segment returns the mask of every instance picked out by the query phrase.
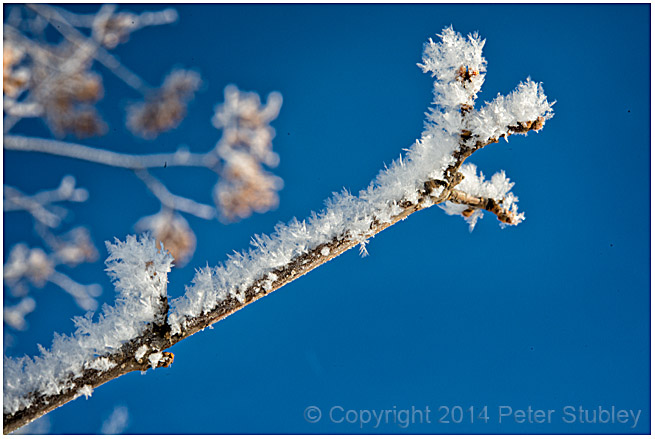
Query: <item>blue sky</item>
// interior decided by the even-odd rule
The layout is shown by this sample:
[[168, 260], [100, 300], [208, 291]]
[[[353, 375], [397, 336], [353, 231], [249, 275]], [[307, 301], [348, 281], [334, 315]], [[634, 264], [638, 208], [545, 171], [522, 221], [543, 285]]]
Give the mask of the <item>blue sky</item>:
[[[345, 187], [356, 193], [421, 134], [425, 112], [432, 100], [432, 81], [418, 69], [424, 42], [450, 24], [460, 33], [479, 32], [486, 41], [487, 77], [477, 104], [509, 92], [526, 77], [542, 83], [556, 114], [543, 131], [485, 147], [469, 160], [488, 176], [503, 168], [514, 182], [526, 222], [503, 230], [488, 214], [470, 234], [466, 223], [434, 207], [388, 229], [370, 242], [366, 259], [351, 251], [173, 348], [175, 362], [170, 369], [128, 375], [100, 387], [88, 401], [77, 400], [49, 414], [51, 433], [96, 433], [117, 404], [128, 407], [130, 422], [125, 433], [644, 433], [650, 432], [650, 166], [650, 5], [178, 5], [179, 23], [138, 32], [114, 54], [151, 84], [159, 84], [173, 66], [197, 68], [205, 83], [179, 128], [152, 141], [134, 139], [124, 127], [124, 105], [139, 97], [117, 80], [105, 74], [105, 96], [98, 106], [110, 128], [108, 135], [85, 143], [131, 154], [174, 150], [183, 143], [198, 153], [212, 148], [221, 135], [209, 122], [227, 84], [264, 94], [279, 90], [284, 98], [273, 145], [281, 160], [274, 172], [285, 180], [278, 209], [229, 225], [186, 217], [198, 236], [197, 251], [188, 266], [169, 273], [169, 295], [180, 296], [195, 267], [221, 262], [229, 252], [246, 248], [253, 233], [270, 233], [277, 222], [305, 217], [333, 192]], [[29, 193], [54, 186], [69, 172], [90, 192], [90, 201], [74, 208], [73, 224], [89, 225], [101, 255], [99, 263], [74, 270], [77, 281], [103, 283], [103, 301], [113, 301], [113, 289], [103, 269], [104, 241], [127, 236], [139, 218], [158, 212], [159, 204], [130, 172], [43, 155], [4, 152], [4, 181]], [[37, 354], [37, 342], [49, 347], [53, 331], [72, 332], [71, 317], [82, 312], [68, 295], [50, 286], [33, 294], [38, 303], [25, 333], [8, 332], [16, 338], [7, 355]], [[405, 428], [392, 421], [378, 425], [330, 421], [329, 410], [402, 410], [431, 408], [431, 423], [414, 423]], [[173, 191], [209, 203], [214, 177], [205, 171], [166, 168], [156, 173]], [[637, 424], [564, 422], [566, 407], [642, 411]], [[27, 216], [13, 213], [4, 215], [4, 253], [17, 241], [38, 245]], [[498, 420], [501, 405], [517, 410], [554, 410], [551, 423], [520, 423], [510, 415]], [[442, 423], [443, 407], [487, 408], [489, 419]], [[49, 134], [41, 121], [23, 121], [14, 132], [37, 136]], [[316, 423], [307, 422], [303, 413], [309, 405], [319, 407], [323, 417]], [[95, 7], [79, 5], [76, 11], [94, 11]]]

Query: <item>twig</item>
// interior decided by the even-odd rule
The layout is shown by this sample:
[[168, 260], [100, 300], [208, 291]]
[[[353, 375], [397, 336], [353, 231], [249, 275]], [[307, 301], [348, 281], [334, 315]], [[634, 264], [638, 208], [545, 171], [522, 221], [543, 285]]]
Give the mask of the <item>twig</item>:
[[72, 296], [80, 307], [88, 311], [97, 309], [97, 301], [92, 297], [98, 297], [102, 291], [98, 284], [83, 285], [75, 281], [68, 276], [58, 271], [55, 271], [48, 277], [48, 281], [58, 286]]
[[[483, 209], [495, 214], [500, 221], [507, 224], [514, 224], [516, 218], [513, 212], [502, 207], [499, 202], [491, 198], [473, 196], [457, 189], [453, 189], [450, 194], [448, 201], [459, 204], [467, 205], [474, 209]], [[473, 212], [467, 209], [462, 214], [465, 216]]]
[[39, 117], [43, 114], [43, 106], [36, 102], [27, 103], [23, 102], [17, 102], [16, 100], [9, 98], [5, 95], [3, 104], [4, 110], [7, 115], [13, 116], [18, 118]]
[[212, 206], [200, 203], [188, 198], [172, 194], [163, 183], [154, 177], [144, 169], [138, 169], [134, 171], [137, 177], [143, 181], [146, 186], [157, 199], [165, 206], [170, 209], [188, 213], [203, 219], [210, 220], [216, 218], [216, 209]]
[[73, 143], [49, 139], [12, 135], [4, 135], [4, 150], [11, 150], [29, 152], [37, 152], [77, 159], [109, 166], [128, 169], [139, 169], [169, 167], [201, 167], [212, 169], [217, 165], [218, 159], [216, 155], [209, 153], [191, 153], [184, 150], [180, 150], [174, 153], [169, 153], [141, 155], [123, 154]]
[[24, 194], [17, 189], [4, 184], [4, 203], [3, 208], [5, 212], [22, 210], [26, 211], [37, 221], [51, 228], [57, 227], [67, 212], [68, 211], [58, 206], [49, 206], [53, 211], [55, 207], [59, 207], [60, 212], [56, 213], [47, 208], [40, 202], [31, 197]]
[[[202, 167], [214, 170], [218, 169], [218, 158], [213, 151], [203, 154], [192, 154], [183, 150], [170, 154], [135, 155], [123, 154], [77, 144], [47, 139], [40, 139], [9, 135], [4, 137], [4, 149], [14, 150], [40, 152], [69, 157], [110, 166], [134, 170], [136, 175], [162, 204], [170, 209], [188, 213], [203, 219], [210, 220], [216, 218], [216, 209], [212, 206], [197, 202], [191, 199], [173, 194], [168, 190], [164, 184], [145, 170], [149, 168], [158, 168], [171, 166]], [[45, 194], [39, 194], [39, 199], [27, 197], [12, 187], [5, 187], [5, 211], [12, 210], [28, 210], [35, 218], [51, 227], [56, 227], [62, 219], [44, 207]]]

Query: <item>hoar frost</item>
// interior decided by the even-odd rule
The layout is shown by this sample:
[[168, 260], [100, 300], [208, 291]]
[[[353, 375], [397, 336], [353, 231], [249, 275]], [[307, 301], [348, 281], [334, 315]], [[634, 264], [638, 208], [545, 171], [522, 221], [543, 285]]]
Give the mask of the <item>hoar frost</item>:
[[87, 399], [91, 396], [92, 396], [93, 391], [92, 387], [88, 385], [85, 385], [79, 389], [75, 396], [75, 398], [82, 396], [83, 396]]
[[148, 358], [151, 367], [154, 369], [156, 368], [163, 356], [163, 352], [158, 352], [151, 354]]
[[[455, 153], [463, 147], [473, 147], [476, 139], [487, 141], [506, 137], [523, 123], [549, 119], [552, 111], [540, 85], [529, 79], [507, 96], [499, 96], [479, 109], [472, 107], [484, 80], [487, 62], [482, 56], [483, 41], [476, 35], [463, 36], [446, 27], [436, 42], [431, 40], [425, 45], [421, 68], [435, 78], [433, 107], [429, 110], [422, 135], [405, 154], [379, 173], [373, 182], [356, 196], [347, 191], [333, 194], [323, 210], [302, 221], [293, 219], [287, 224], [278, 224], [271, 235], [255, 235], [247, 252], [231, 254], [224, 264], [199, 269], [183, 297], [171, 300], [168, 320], [172, 335], [181, 334], [192, 319], [213, 310], [223, 300], [234, 298], [244, 303], [246, 290], [259, 280], [266, 279], [263, 287], [269, 289], [278, 278], [271, 272], [323, 245], [319, 254], [325, 257], [331, 253], [326, 244], [337, 238], [346, 238], [365, 247], [373, 224], [388, 224], [409, 205], [417, 205], [426, 181], [448, 181], [447, 169], [456, 163]], [[152, 237], [129, 237], [125, 241], [107, 245], [110, 255], [106, 262], [118, 293], [114, 307], [106, 306], [96, 322], [89, 317], [75, 319], [76, 331], [72, 336], [55, 335], [51, 351], [40, 347], [41, 355], [33, 358], [4, 359], [4, 414], [11, 414], [31, 404], [30, 392], [53, 396], [73, 387], [72, 378], [81, 376], [85, 365], [100, 371], [110, 366], [110, 362], [96, 359], [114, 352], [126, 342], [139, 336], [147, 324], [162, 318], [162, 301], [166, 296], [167, 277], [172, 261], [170, 255], [158, 250]], [[501, 171], [488, 181], [470, 164], [459, 168], [465, 178], [456, 188], [472, 195], [490, 197], [502, 202], [503, 207], [515, 213], [518, 220], [524, 218], [516, 210], [516, 198], [510, 191], [512, 184]], [[155, 368], [164, 354], [158, 352], [148, 355], [149, 364]], [[451, 214], [467, 207], [446, 203], [444, 209]], [[141, 360], [149, 350], [144, 344], [136, 352], [136, 360]], [[443, 186], [436, 186], [430, 195], [437, 197], [443, 193]], [[433, 202], [424, 196], [421, 207], [426, 207]], [[93, 389], [84, 387], [77, 392], [87, 395]], [[480, 216], [468, 220], [472, 227]], [[467, 139], [461, 135], [465, 132], [472, 133]]]
[[[5, 414], [11, 414], [33, 403], [27, 395], [31, 392], [40, 393], [46, 396], [55, 395], [74, 387], [73, 379], [81, 376], [85, 368], [104, 371], [112, 367], [112, 362], [105, 358], [98, 358], [117, 351], [126, 342], [139, 336], [148, 324], [160, 317], [162, 300], [166, 295], [167, 274], [172, 266], [172, 257], [162, 249], [158, 250], [154, 240], [145, 234], [141, 237], [128, 236], [125, 242], [106, 243], [110, 255], [106, 261], [107, 269], [118, 293], [113, 306], [104, 305], [102, 314], [94, 322], [92, 313], [74, 319], [76, 330], [72, 336], [55, 334], [51, 350], [39, 346], [41, 355], [31, 358], [26, 356], [16, 359], [5, 357], [3, 369], [4, 375], [4, 387], [3, 410]], [[92, 388], [78, 390], [88, 397]]]
[[[552, 103], [548, 103], [540, 85], [528, 80], [506, 97], [499, 97], [479, 110], [473, 110], [474, 100], [484, 81], [487, 61], [481, 56], [484, 43], [476, 34], [464, 37], [447, 27], [439, 36], [440, 41], [430, 41], [425, 45], [423, 59], [419, 66], [435, 78], [433, 107], [429, 111], [423, 134], [406, 153], [380, 173], [367, 189], [355, 196], [345, 190], [327, 199], [325, 209], [302, 221], [293, 219], [287, 224], [278, 224], [272, 236], [255, 235], [247, 252], [231, 254], [226, 262], [215, 267], [200, 269], [184, 296], [173, 300], [168, 321], [174, 334], [181, 334], [190, 320], [214, 309], [218, 303], [235, 295], [237, 291], [241, 294], [256, 281], [265, 277], [267, 273], [284, 266], [294, 259], [333, 239], [346, 237], [360, 243], [364, 253], [368, 233], [374, 220], [381, 224], [388, 223], [403, 210], [399, 202], [417, 203], [420, 191], [428, 180], [446, 180], [445, 170], [455, 163], [454, 153], [461, 147], [463, 130], [471, 131], [470, 143], [476, 138], [486, 140], [509, 135], [511, 127], [530, 121], [552, 118]], [[471, 177], [470, 183], [462, 182], [457, 188], [474, 187], [473, 193], [498, 195], [504, 199], [502, 206], [515, 212], [517, 198], [508, 192], [511, 185], [503, 173], [493, 177], [489, 184], [481, 183], [473, 167], [463, 168], [463, 173]], [[432, 196], [439, 196], [444, 188], [438, 187], [432, 190]], [[462, 108], [469, 109], [466, 123], [462, 118]], [[263, 287], [268, 289], [271, 285], [270, 277]], [[465, 74], [469, 81], [457, 79]], [[325, 246], [320, 253], [327, 256]], [[482, 213], [477, 213], [472, 225]], [[523, 217], [519, 214], [516, 218], [519, 222]]]
[[[518, 213], [518, 198], [510, 191], [514, 184], [506, 176], [504, 171], [500, 171], [492, 176], [491, 180], [485, 180], [484, 176], [481, 172], [477, 175], [477, 169], [474, 164], [468, 163], [461, 166], [460, 171], [463, 175], [464, 179], [456, 188], [473, 196], [491, 198], [497, 200], [501, 200], [501, 206], [514, 214], [515, 221], [514, 225], [518, 224], [525, 219], [524, 213]], [[460, 215], [469, 206], [447, 202], [438, 206], [450, 215]], [[469, 227], [472, 232], [477, 222], [483, 215], [483, 211], [477, 208], [474, 213], [465, 219], [469, 223]], [[501, 227], [505, 226], [505, 223], [500, 222]]]
[[138, 361], [140, 361], [143, 357], [147, 351], [148, 349], [147, 345], [143, 345], [139, 347], [135, 353], [135, 359]]

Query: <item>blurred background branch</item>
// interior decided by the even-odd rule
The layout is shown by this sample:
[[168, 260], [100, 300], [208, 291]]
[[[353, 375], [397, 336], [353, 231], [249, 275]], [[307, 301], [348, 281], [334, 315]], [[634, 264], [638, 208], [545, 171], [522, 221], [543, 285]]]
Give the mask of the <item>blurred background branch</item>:
[[[160, 212], [134, 220], [135, 231], [148, 231], [174, 255], [178, 267], [189, 261], [195, 249], [196, 237], [184, 214], [207, 220], [236, 221], [276, 207], [283, 180], [264, 169], [277, 166], [280, 157], [271, 149], [275, 131], [269, 124], [278, 116], [282, 101], [281, 95], [273, 92], [263, 104], [256, 93], [245, 93], [230, 84], [225, 90], [225, 103], [217, 105], [212, 124], [224, 133], [214, 145], [206, 145], [203, 152], [192, 152], [183, 145], [175, 151], [132, 154], [80, 143], [80, 139], [104, 136], [110, 128], [97, 105], [106, 95], [118, 103], [118, 94], [107, 88], [106, 75], [113, 76], [138, 95], [138, 99], [125, 104], [125, 126], [115, 127], [149, 142], [178, 127], [187, 115], [188, 106], [202, 86], [201, 75], [194, 70], [171, 67], [158, 88], [152, 86], [110, 51], [131, 40], [136, 31], [177, 22], [178, 14], [174, 8], [136, 13], [120, 10], [116, 5], [101, 5], [95, 13], [76, 13], [57, 6], [32, 4], [10, 6], [5, 9], [3, 61], [4, 150], [64, 157], [131, 171], [160, 204]], [[101, 288], [98, 284], [85, 285], [75, 280], [75, 272], [63, 273], [59, 266], [73, 267], [97, 260], [98, 252], [93, 243], [91, 227], [76, 224], [68, 203], [84, 203], [90, 196], [105, 197], [112, 194], [92, 194], [77, 185], [74, 175], [65, 175], [57, 188], [38, 190], [31, 194], [17, 185], [5, 181], [3, 198], [5, 214], [27, 213], [32, 220], [33, 234], [42, 244], [36, 246], [16, 241], [11, 234], [4, 236], [8, 245], [4, 265], [5, 300], [4, 323], [13, 330], [25, 330], [29, 325], [29, 315], [39, 304], [31, 292], [51, 283], [71, 295], [79, 307], [90, 312], [97, 309]], [[214, 205], [173, 193], [165, 180], [148, 170], [185, 167], [204, 169], [215, 176], [215, 184], [204, 189], [214, 199]], [[51, 136], [36, 136], [16, 131], [17, 123], [27, 119], [43, 120]], [[203, 187], [198, 183], [196, 192], [202, 193]]]

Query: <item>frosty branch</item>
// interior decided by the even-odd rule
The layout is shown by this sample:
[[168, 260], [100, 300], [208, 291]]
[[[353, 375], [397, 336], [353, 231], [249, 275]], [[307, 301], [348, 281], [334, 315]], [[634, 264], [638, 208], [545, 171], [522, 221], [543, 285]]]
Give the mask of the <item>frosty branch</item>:
[[110, 256], [108, 260], [119, 294], [115, 307], [109, 307], [97, 323], [84, 318], [77, 321], [78, 330], [72, 337], [56, 337], [52, 349], [33, 359], [6, 360], [4, 416], [6, 433], [81, 395], [89, 395], [93, 388], [130, 371], [169, 366], [173, 354], [163, 352], [178, 342], [226, 317], [357, 245], [363, 248], [370, 238], [413, 213], [437, 204], [450, 214], [462, 214], [472, 227], [485, 209], [491, 211], [505, 224], [516, 225], [524, 219], [517, 209], [516, 198], [510, 191], [513, 185], [501, 171], [488, 180], [465, 160], [478, 150], [505, 137], [540, 130], [553, 113], [540, 85], [528, 80], [507, 96], [500, 96], [476, 110], [474, 104], [486, 70], [486, 62], [482, 56], [483, 41], [476, 35], [465, 38], [448, 28], [441, 33], [439, 42], [430, 41], [425, 45], [422, 69], [434, 77], [434, 107], [430, 109], [424, 132], [406, 154], [378, 175], [371, 185], [356, 196], [344, 191], [327, 200], [325, 209], [303, 221], [293, 220], [285, 225], [278, 225], [271, 236], [254, 236], [250, 250], [234, 255], [217, 267], [200, 269], [182, 297], [168, 301], [165, 286], [171, 258], [156, 249], [153, 239], [129, 237], [126, 242], [108, 245]]

